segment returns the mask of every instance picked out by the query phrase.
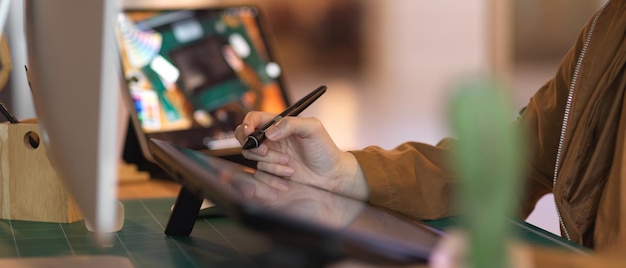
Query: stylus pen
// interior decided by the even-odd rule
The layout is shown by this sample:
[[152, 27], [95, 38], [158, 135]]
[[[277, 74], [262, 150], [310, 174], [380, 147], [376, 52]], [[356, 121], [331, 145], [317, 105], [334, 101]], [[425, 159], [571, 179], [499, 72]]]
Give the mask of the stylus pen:
[[277, 123], [283, 118], [287, 116], [296, 116], [309, 106], [323, 94], [324, 94], [327, 88], [326, 86], [322, 85], [305, 96], [289, 107], [270, 121], [264, 125], [259, 129], [255, 130], [251, 135], [249, 135], [245, 143], [242, 148], [245, 150], [249, 149], [256, 148], [266, 139], [265, 135], [265, 131], [269, 128]]
[[[11, 124], [15, 124], [19, 123], [18, 119], [7, 109], [3, 102], [0, 101], [0, 111], [4, 116]], [[33, 148], [37, 148], [39, 144], [39, 138], [34, 135], [34, 134], [30, 133], [29, 135], [28, 133], [28, 140], [30, 144]]]
[[9, 112], [4, 103], [0, 102], [0, 111], [8, 121], [12, 124], [19, 123], [19, 122], [13, 114]]

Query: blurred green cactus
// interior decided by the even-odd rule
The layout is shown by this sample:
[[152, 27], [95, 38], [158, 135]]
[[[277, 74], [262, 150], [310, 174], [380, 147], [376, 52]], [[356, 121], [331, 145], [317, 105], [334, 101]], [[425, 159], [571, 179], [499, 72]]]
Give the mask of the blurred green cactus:
[[512, 229], [508, 220], [516, 215], [518, 206], [518, 197], [521, 192], [520, 178], [522, 173], [524, 154], [522, 144], [523, 130], [513, 124], [514, 114], [508, 98], [506, 89], [500, 86], [493, 80], [486, 78], [466, 81], [460, 84], [452, 97], [450, 115], [452, 128], [460, 141], [453, 155], [459, 182], [459, 193], [457, 202], [463, 226], [469, 235], [467, 263], [468, 267], [507, 267], [507, 245], [510, 240]]

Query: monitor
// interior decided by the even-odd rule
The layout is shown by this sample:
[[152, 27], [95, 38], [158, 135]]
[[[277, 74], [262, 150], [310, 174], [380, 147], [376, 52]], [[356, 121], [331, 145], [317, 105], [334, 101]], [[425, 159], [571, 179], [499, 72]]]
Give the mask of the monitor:
[[76, 202], [87, 222], [91, 225], [98, 243], [104, 245], [111, 244], [113, 237], [112, 233], [122, 227], [118, 216], [117, 184], [119, 153], [117, 147], [119, 120], [119, 85], [114, 27], [119, 4], [116, 0], [54, 0], [25, 0], [25, 24], [28, 64], [28, 76], [43, 142], [53, 167]]

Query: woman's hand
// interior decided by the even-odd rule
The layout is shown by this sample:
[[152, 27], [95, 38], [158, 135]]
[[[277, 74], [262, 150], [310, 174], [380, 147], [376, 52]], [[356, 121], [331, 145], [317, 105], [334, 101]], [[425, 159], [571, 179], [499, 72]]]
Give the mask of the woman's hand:
[[[322, 124], [317, 118], [285, 117], [278, 123], [271, 127], [265, 132], [266, 140], [257, 148], [242, 151], [244, 157], [257, 162], [257, 170], [279, 177], [296, 181], [363, 200], [367, 199], [368, 192], [367, 185], [356, 159], [351, 153], [340, 150], [332, 140]], [[244, 144], [247, 138], [255, 129], [272, 120], [277, 115], [263, 112], [251, 112], [246, 115], [242, 124], [237, 127], [235, 133], [236, 137], [240, 143]]]

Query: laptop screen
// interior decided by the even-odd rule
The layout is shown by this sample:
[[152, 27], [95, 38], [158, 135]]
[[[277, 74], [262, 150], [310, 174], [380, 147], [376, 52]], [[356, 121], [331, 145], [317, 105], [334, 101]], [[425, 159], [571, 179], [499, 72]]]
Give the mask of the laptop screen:
[[234, 138], [234, 130], [248, 111], [257, 110], [278, 113], [285, 109], [287, 101], [281, 81], [281, 66], [273, 60], [259, 22], [259, 11], [251, 6], [231, 8], [163, 10], [126, 10], [118, 15], [118, 40], [126, 94], [134, 126], [144, 143], [150, 138], [157, 138], [197, 150], [205, 149], [216, 150], [241, 146]]

